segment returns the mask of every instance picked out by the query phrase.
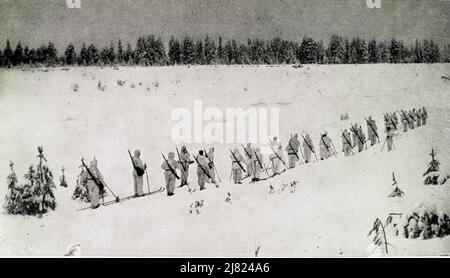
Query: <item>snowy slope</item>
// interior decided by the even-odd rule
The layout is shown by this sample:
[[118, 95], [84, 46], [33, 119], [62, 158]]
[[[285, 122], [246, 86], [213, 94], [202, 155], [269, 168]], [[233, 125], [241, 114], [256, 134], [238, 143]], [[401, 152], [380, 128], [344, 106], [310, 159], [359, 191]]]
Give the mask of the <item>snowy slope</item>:
[[[371, 242], [367, 235], [375, 218], [385, 219], [390, 212], [402, 212], [424, 202], [449, 211], [449, 186], [426, 187], [422, 185], [422, 174], [426, 168], [432, 146], [437, 150], [442, 172], [450, 173], [450, 117], [449, 82], [440, 78], [450, 73], [449, 64], [414, 65], [358, 65], [308, 66], [298, 69], [287, 66], [216, 66], [141, 68], [75, 68], [65, 71], [60, 69], [0, 72], [0, 133], [0, 176], [4, 180], [9, 172], [9, 159], [14, 161], [20, 178], [36, 155], [36, 147], [42, 144], [55, 176], [59, 178], [61, 165], [65, 165], [69, 188], [56, 190], [58, 208], [42, 218], [0, 215], [0, 255], [63, 255], [70, 244], [80, 244], [83, 255], [204, 256], [252, 256], [259, 245], [259, 256], [368, 256]], [[185, 188], [178, 189], [172, 199], [160, 194], [98, 209], [76, 212], [84, 205], [70, 199], [79, 170], [80, 158], [97, 158], [106, 182], [120, 197], [132, 194], [131, 166], [126, 149], [141, 149], [143, 159], [149, 166], [151, 190], [164, 185], [160, 153], [175, 150], [170, 135], [174, 123], [170, 118], [172, 109], [179, 107], [192, 108], [193, 101], [202, 99], [204, 107], [279, 107], [281, 143], [285, 143], [291, 132], [309, 131], [317, 148], [321, 131], [327, 130], [336, 146], [340, 150], [340, 131], [356, 121], [365, 127], [363, 118], [372, 115], [382, 130], [382, 113], [426, 106], [430, 117], [428, 125], [396, 138], [394, 153], [380, 152], [381, 144], [353, 157], [339, 156], [330, 160], [299, 167], [273, 179], [255, 184], [232, 185], [229, 181], [230, 167], [228, 151], [234, 145], [216, 144], [216, 163], [223, 182], [219, 190], [210, 185], [207, 190], [190, 195]], [[412, 240], [391, 236], [388, 240], [397, 248], [390, 255], [450, 255], [450, 239]], [[300, 181], [294, 193], [287, 191], [269, 195], [269, 183], [276, 187], [292, 180]], [[407, 194], [401, 199], [390, 199], [392, 171], [396, 176], [400, 188]], [[190, 203], [203, 199], [205, 204], [199, 215], [189, 213]], [[187, 144], [191, 154], [210, 145]], [[341, 112], [349, 112], [350, 121], [338, 121]], [[196, 184], [195, 167], [191, 167], [191, 184]], [[103, 93], [97, 89], [98, 80], [107, 86]], [[228, 192], [232, 194], [232, 204], [225, 202]], [[128, 81], [124, 86], [117, 86], [117, 79]], [[70, 86], [79, 84], [79, 92], [74, 92]], [[7, 185], [3, 183], [0, 196], [4, 196]]]

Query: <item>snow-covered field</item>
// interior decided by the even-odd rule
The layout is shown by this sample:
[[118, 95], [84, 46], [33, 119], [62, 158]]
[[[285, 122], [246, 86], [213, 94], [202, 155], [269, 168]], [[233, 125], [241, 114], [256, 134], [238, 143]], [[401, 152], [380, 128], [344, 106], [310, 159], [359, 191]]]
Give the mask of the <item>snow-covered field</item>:
[[[440, 77], [450, 74], [450, 64], [418, 65], [381, 65], [307, 65], [301, 68], [289, 66], [208, 66], [141, 68], [80, 68], [25, 71], [16, 70], [0, 71], [0, 177], [2, 181], [0, 197], [4, 199], [10, 160], [14, 161], [20, 183], [30, 163], [36, 163], [37, 146], [42, 144], [57, 184], [62, 164], [66, 169], [69, 188], [56, 188], [57, 209], [41, 218], [0, 214], [0, 256], [62, 256], [70, 244], [80, 244], [83, 256], [253, 256], [257, 247], [261, 257], [297, 256], [372, 256], [378, 253], [371, 248], [371, 239], [367, 235], [376, 217], [384, 220], [391, 212], [404, 212], [422, 203], [434, 205], [440, 210], [450, 211], [450, 184], [439, 186], [424, 186], [422, 175], [429, 161], [431, 148], [436, 149], [442, 172], [450, 175], [450, 82]], [[212, 184], [205, 191], [189, 194], [186, 188], [177, 189], [174, 197], [159, 194], [93, 210], [76, 211], [87, 205], [71, 200], [81, 158], [91, 159], [95, 156], [107, 183], [120, 197], [133, 194], [132, 170], [127, 150], [141, 149], [143, 161], [148, 163], [152, 191], [164, 185], [161, 154], [176, 150], [170, 134], [175, 122], [171, 120], [171, 110], [180, 107], [192, 108], [194, 100], [202, 100], [204, 107], [230, 108], [237, 107], [278, 107], [280, 112], [280, 137], [284, 146], [291, 133], [309, 131], [317, 149], [320, 132], [328, 131], [337, 149], [341, 149], [340, 131], [356, 121], [365, 128], [364, 117], [372, 116], [383, 131], [383, 113], [426, 106], [429, 114], [428, 125], [396, 137], [394, 152], [380, 152], [381, 144], [353, 157], [338, 156], [329, 160], [295, 168], [273, 179], [254, 184], [233, 185], [229, 180], [230, 170], [229, 150], [234, 144], [216, 144], [216, 164], [223, 183], [218, 190]], [[423, 240], [404, 239], [389, 233], [388, 240], [393, 246], [389, 255], [398, 256], [421, 255], [450, 255], [450, 238]], [[392, 171], [405, 195], [402, 199], [387, 198], [392, 190]], [[299, 181], [294, 194], [288, 191], [278, 192], [281, 182]], [[205, 200], [200, 214], [189, 214], [190, 203]], [[206, 144], [186, 144], [191, 153], [211, 146]], [[190, 185], [196, 185], [196, 167], [191, 167]], [[348, 112], [351, 120], [339, 121], [342, 112]], [[107, 86], [103, 92], [97, 89], [98, 81]], [[269, 194], [270, 183], [278, 190], [275, 194]], [[118, 79], [127, 81], [123, 87], [117, 84]], [[233, 203], [224, 202], [229, 192]], [[78, 83], [78, 93], [71, 90]]]

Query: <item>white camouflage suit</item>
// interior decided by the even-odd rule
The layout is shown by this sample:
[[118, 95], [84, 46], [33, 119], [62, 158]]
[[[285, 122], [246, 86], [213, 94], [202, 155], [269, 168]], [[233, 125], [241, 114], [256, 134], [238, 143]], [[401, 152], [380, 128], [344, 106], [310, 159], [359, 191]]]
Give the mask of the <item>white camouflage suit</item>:
[[[143, 175], [139, 176], [137, 173], [136, 169], [133, 168], [134, 191], [134, 194], [137, 196], [141, 196], [144, 194], [143, 191]], [[140, 151], [138, 150], [136, 150], [133, 157], [133, 162], [135, 167], [145, 170], [145, 167], [143, 163], [140, 158]]]

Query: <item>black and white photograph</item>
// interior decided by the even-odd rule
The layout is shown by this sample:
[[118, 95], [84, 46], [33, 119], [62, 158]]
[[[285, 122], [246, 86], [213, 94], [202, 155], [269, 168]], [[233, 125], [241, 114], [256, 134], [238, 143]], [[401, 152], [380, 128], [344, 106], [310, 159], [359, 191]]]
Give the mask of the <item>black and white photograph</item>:
[[[35, 0], [0, 0], [0, 257], [110, 258], [115, 257], [173, 258], [336, 258], [449, 257], [450, 249], [450, 0]], [[270, 266], [262, 263], [249, 266], [231, 267], [233, 271], [270, 272]], [[179, 272], [200, 271], [186, 264]]]

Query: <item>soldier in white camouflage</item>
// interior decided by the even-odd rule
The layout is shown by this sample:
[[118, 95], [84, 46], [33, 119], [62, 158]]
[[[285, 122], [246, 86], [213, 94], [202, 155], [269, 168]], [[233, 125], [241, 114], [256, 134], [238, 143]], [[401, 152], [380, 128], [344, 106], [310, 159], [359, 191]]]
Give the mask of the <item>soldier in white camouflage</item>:
[[170, 196], [174, 195], [175, 186], [176, 180], [176, 170], [180, 168], [180, 164], [176, 161], [175, 160], [175, 155], [173, 152], [169, 152], [167, 162], [165, 160], [162, 164], [161, 167], [164, 171], [164, 173], [166, 184], [167, 195]]
[[289, 168], [295, 168], [295, 165], [296, 163], [299, 159], [299, 150], [300, 142], [298, 139], [298, 134], [295, 134], [294, 136], [290, 138], [288, 143], [286, 146], [286, 150], [288, 154], [289, 164]]

